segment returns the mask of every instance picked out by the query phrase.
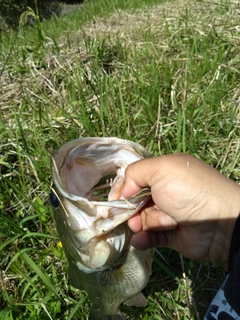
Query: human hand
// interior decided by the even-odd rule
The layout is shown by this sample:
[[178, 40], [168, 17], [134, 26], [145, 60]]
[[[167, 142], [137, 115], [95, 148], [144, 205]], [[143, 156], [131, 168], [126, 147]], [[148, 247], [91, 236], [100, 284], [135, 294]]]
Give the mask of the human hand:
[[151, 187], [152, 199], [144, 208], [128, 221], [129, 227], [136, 233], [131, 242], [133, 246], [140, 250], [158, 246], [168, 246], [178, 251], [190, 259], [206, 260], [227, 266], [231, 238], [235, 222], [240, 210], [240, 186], [204, 162], [190, 155], [178, 153], [154, 158], [144, 159], [129, 165], [125, 173], [124, 189], [122, 193], [122, 197], [130, 197], [145, 187]]

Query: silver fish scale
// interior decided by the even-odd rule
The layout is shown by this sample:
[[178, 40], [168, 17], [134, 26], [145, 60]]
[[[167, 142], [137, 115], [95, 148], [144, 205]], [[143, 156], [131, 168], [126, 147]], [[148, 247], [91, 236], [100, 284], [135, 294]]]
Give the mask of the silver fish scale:
[[[145, 287], [148, 280], [148, 275], [151, 269], [152, 256], [155, 250], [138, 251], [131, 247], [131, 249], [124, 254], [117, 262], [116, 266], [113, 266], [101, 272], [97, 272], [89, 274], [83, 273], [76, 266], [71, 265], [69, 269], [69, 275], [71, 283], [78, 288], [86, 290], [93, 305], [90, 315], [90, 319], [94, 320], [115, 319], [114, 316], [118, 315], [119, 319], [125, 319], [119, 312], [119, 308], [120, 304], [126, 301], [133, 296], [139, 295], [134, 304], [136, 306], [146, 306], [147, 302], [144, 297], [139, 291], [140, 287]], [[130, 303], [125, 303], [128, 305], [132, 305], [131, 301]]]

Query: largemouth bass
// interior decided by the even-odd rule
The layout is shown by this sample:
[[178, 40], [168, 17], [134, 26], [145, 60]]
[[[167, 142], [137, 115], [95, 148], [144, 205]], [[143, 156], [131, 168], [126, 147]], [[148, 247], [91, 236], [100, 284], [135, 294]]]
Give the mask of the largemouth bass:
[[134, 233], [129, 228], [126, 221], [138, 211], [151, 197], [149, 189], [144, 189], [133, 197], [126, 199], [120, 199], [123, 186], [125, 168], [131, 163], [151, 155], [139, 144], [129, 141], [116, 138], [79, 138], [65, 144], [57, 150], [52, 159], [52, 184], [50, 196], [50, 200], [53, 207], [57, 228], [69, 265], [69, 277], [72, 285], [87, 292], [92, 304], [89, 319], [94, 320], [125, 319], [119, 308], [121, 304], [140, 306], [147, 306], [147, 301], [140, 291], [146, 286], [150, 275], [154, 250], [139, 251], [130, 245], [130, 240]]

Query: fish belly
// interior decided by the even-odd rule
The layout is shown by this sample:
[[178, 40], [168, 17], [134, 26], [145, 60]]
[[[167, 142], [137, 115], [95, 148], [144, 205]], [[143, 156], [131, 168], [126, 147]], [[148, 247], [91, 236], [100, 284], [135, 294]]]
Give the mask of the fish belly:
[[[126, 302], [127, 305], [146, 306], [147, 301], [146, 300], [141, 293], [141, 291], [146, 285], [151, 273], [151, 267], [154, 250], [139, 251], [131, 247], [131, 250], [125, 254], [112, 266], [103, 271], [101, 271], [90, 273], [85, 273], [79, 270], [75, 264], [70, 263], [69, 268], [69, 274], [70, 280], [74, 286], [80, 289], [84, 289], [88, 294], [93, 304], [90, 313], [90, 320], [116, 320], [125, 319], [121, 313], [119, 308], [121, 303]], [[127, 303], [132, 300], [133, 302]], [[136, 299], [132, 299], [133, 296]]]

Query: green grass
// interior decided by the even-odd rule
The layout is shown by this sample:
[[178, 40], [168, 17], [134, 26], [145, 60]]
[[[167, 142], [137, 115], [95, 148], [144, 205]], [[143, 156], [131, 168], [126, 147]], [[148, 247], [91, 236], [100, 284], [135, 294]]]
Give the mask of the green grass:
[[[214, 2], [210, 1], [186, 2], [141, 1], [102, 1], [88, 0], [80, 10], [68, 15], [42, 23], [31, 29], [23, 28], [19, 31], [18, 38], [0, 81], [0, 281], [0, 319], [8, 320], [31, 319], [87, 319], [90, 304], [86, 294], [68, 285], [67, 264], [59, 242], [48, 199], [50, 184], [50, 156], [62, 143], [80, 136], [116, 136], [142, 143], [154, 156], [179, 151], [188, 152], [204, 160], [239, 183], [240, 176], [239, 161], [240, 128], [239, 123], [240, 81], [239, 60], [239, 10], [235, 1]], [[211, 264], [191, 261], [168, 249], [161, 249], [155, 256], [152, 276], [144, 292], [150, 302], [145, 309], [122, 307], [128, 319], [202, 319], [207, 307], [224, 278], [224, 270]], [[0, 33], [1, 67], [5, 60], [14, 38], [15, 33]]]

